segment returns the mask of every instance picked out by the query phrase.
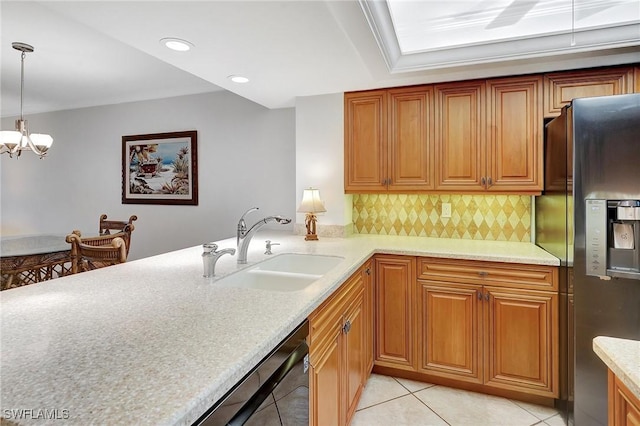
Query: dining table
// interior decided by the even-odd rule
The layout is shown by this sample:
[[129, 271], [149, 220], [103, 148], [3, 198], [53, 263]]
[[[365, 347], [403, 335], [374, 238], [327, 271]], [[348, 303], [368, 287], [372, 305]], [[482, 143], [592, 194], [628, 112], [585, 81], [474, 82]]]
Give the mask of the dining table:
[[65, 241], [66, 235], [50, 234], [39, 234], [35, 235], [26, 235], [4, 236], [0, 237], [0, 291], [44, 281], [71, 274], [72, 259], [71, 254], [71, 245]]

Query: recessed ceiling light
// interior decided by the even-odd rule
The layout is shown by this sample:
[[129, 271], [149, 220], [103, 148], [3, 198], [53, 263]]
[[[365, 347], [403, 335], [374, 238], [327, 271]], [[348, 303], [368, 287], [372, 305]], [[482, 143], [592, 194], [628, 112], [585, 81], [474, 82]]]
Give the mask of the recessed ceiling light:
[[227, 77], [232, 81], [236, 83], [245, 83], [249, 82], [249, 79], [245, 77], [237, 75], [231, 75]]
[[176, 38], [161, 38], [160, 43], [164, 45], [168, 48], [177, 51], [185, 52], [183, 51], [189, 51], [194, 45], [188, 41]]

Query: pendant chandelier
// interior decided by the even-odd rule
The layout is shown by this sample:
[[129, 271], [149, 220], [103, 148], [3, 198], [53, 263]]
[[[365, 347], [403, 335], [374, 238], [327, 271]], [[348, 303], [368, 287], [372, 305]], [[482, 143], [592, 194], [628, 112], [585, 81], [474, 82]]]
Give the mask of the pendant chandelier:
[[0, 153], [8, 153], [10, 157], [19, 157], [23, 150], [30, 150], [41, 158], [45, 156], [54, 139], [48, 134], [29, 133], [27, 122], [24, 118], [23, 113], [24, 66], [24, 61], [26, 54], [34, 51], [33, 46], [19, 42], [13, 42], [12, 47], [17, 50], [21, 51], [21, 75], [20, 98], [20, 119], [15, 121], [15, 130], [9, 131], [0, 131]]

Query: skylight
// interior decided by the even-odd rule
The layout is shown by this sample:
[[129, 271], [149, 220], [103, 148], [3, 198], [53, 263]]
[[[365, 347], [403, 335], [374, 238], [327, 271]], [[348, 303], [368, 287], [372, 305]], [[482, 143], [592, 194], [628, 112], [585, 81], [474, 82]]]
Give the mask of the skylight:
[[638, 0], [388, 0], [360, 0], [361, 5], [382, 50], [390, 70], [396, 72], [517, 59], [640, 45], [640, 8]]
[[477, 1], [465, 0], [427, 1], [387, 0], [388, 5], [400, 48], [403, 54], [482, 43], [543, 36], [606, 27], [611, 27], [640, 21], [640, 5], [638, 0], [605, 1], [601, 0], [521, 0], [501, 0]]

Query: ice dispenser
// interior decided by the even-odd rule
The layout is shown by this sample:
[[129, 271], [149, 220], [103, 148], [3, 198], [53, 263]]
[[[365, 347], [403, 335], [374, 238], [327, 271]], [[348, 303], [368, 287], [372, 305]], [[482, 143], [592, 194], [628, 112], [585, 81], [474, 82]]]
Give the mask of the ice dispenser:
[[591, 200], [586, 200], [586, 233], [587, 275], [598, 276], [605, 279], [612, 277], [632, 278], [640, 280], [640, 200]]

